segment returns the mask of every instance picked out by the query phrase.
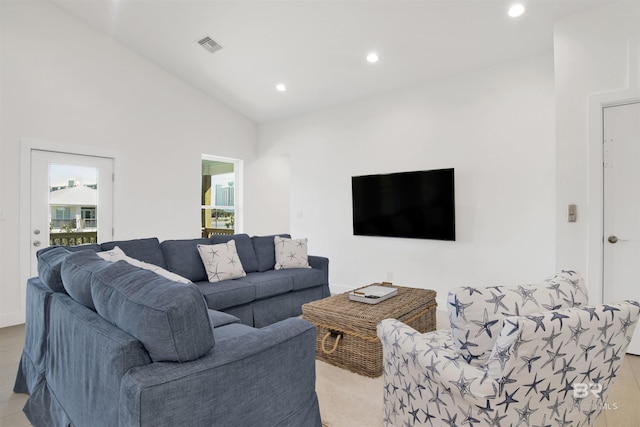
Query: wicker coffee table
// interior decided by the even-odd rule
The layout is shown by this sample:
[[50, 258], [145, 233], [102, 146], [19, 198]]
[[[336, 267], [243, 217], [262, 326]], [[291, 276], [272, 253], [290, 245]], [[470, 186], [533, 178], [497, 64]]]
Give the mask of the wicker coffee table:
[[[316, 355], [317, 359], [368, 377], [376, 377], [382, 375], [382, 347], [376, 332], [377, 323], [386, 318], [395, 318], [421, 332], [435, 331], [436, 323], [436, 292], [432, 290], [395, 286], [398, 290], [398, 295], [376, 304], [368, 304], [349, 300], [348, 292], [302, 305], [303, 318], [316, 324]], [[392, 286], [388, 283], [376, 284], [380, 286]]]

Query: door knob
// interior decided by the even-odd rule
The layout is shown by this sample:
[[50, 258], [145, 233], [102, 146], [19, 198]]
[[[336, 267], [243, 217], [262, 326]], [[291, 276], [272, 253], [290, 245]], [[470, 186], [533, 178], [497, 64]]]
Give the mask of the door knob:
[[33, 246], [35, 247], [39, 247], [41, 244], [41, 242], [37, 240], [33, 242]]
[[35, 229], [33, 232], [34, 235], [38, 235], [40, 234], [40, 230], [39, 229]]
[[614, 244], [618, 242], [618, 240], [617, 236], [613, 235], [612, 235], [607, 238], [608, 242]]

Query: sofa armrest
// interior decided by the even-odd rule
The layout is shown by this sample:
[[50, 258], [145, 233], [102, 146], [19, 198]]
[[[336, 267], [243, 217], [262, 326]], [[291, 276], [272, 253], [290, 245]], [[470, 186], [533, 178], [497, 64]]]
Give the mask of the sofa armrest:
[[298, 318], [292, 318], [218, 342], [208, 354], [199, 359], [184, 363], [155, 363], [142, 367], [133, 368], [123, 379], [121, 390], [120, 425], [134, 426], [147, 425], [159, 426], [192, 425], [226, 426], [233, 425], [293, 425], [320, 426], [320, 420], [315, 385], [315, 328], [313, 324]]
[[35, 425], [58, 425], [68, 417], [76, 425], [104, 426], [113, 424], [113, 419], [117, 411], [115, 403], [120, 396], [120, 388], [123, 376], [134, 366], [148, 365], [151, 361], [147, 352], [140, 341], [110, 323], [90, 309], [78, 303], [66, 294], [54, 293], [50, 299], [49, 324], [46, 376], [46, 390], [39, 396], [31, 396], [25, 411], [30, 420], [37, 419], [43, 420]]
[[54, 292], [49, 289], [38, 277], [28, 279], [26, 289], [25, 342], [14, 387], [15, 392], [31, 394], [39, 382], [44, 379], [46, 364], [47, 343], [50, 299]]
[[329, 285], [329, 259], [326, 257], [310, 255], [308, 257], [309, 265], [313, 268], [319, 269], [323, 271], [325, 276], [325, 284]]

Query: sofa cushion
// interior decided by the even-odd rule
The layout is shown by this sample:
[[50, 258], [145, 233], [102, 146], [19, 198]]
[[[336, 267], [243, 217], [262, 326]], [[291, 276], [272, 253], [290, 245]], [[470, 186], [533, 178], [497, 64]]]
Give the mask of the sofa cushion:
[[238, 337], [256, 331], [253, 327], [238, 323], [233, 323], [216, 328], [214, 333], [216, 341], [220, 343], [225, 341], [229, 339], [233, 339]]
[[212, 245], [198, 245], [197, 247], [208, 277], [209, 282], [219, 282], [224, 280], [240, 278], [246, 275], [236, 249], [235, 240], [229, 240], [229, 242]]
[[60, 247], [45, 248], [48, 250], [42, 250], [37, 252], [37, 265], [38, 275], [43, 283], [52, 290], [58, 292], [65, 292], [65, 290], [61, 275], [61, 267], [63, 261], [71, 252], [64, 247], [58, 246]]
[[83, 244], [74, 246], [50, 246], [39, 250], [36, 255], [38, 262], [38, 275], [45, 285], [51, 289], [58, 292], [66, 292], [63, 286], [61, 275], [61, 265], [64, 258], [70, 253], [88, 250], [98, 252], [102, 250], [99, 244]]
[[275, 263], [274, 268], [277, 270], [281, 269], [302, 268], [310, 268], [307, 251], [308, 239], [290, 239], [277, 236], [274, 238], [275, 250]]
[[63, 284], [68, 294], [75, 300], [81, 304], [95, 311], [95, 307], [91, 293], [91, 278], [94, 273], [110, 265], [111, 263], [101, 258], [92, 250], [86, 250], [70, 254], [64, 259], [61, 269], [61, 273]]
[[587, 305], [588, 300], [586, 287], [582, 278], [576, 271], [563, 271], [540, 283], [515, 286], [465, 287], [452, 289], [449, 293], [447, 306], [455, 348], [468, 362], [477, 366], [483, 366], [490, 355], [501, 329], [505, 317], [515, 315], [519, 316], [577, 306]]
[[293, 290], [293, 279], [290, 274], [280, 274], [284, 272], [272, 270], [267, 272], [257, 273], [250, 273], [244, 280], [255, 285], [255, 291], [256, 299], [261, 299], [276, 295], [284, 294]]
[[249, 303], [255, 300], [255, 286], [251, 283], [247, 282], [243, 279], [224, 280], [224, 281], [213, 283], [206, 281], [194, 282], [199, 288], [209, 308], [215, 310], [223, 310], [227, 308]]
[[210, 240], [205, 238], [200, 238], [196, 239], [169, 240], [161, 242], [161, 247], [165, 256], [167, 267], [170, 271], [186, 278], [194, 282], [203, 281], [207, 280], [207, 274], [198, 251], [197, 245], [202, 244], [210, 244]]
[[250, 237], [246, 234], [235, 234], [233, 235], [214, 235], [210, 237], [210, 244], [216, 244], [225, 243], [233, 239], [236, 244], [236, 248], [244, 269], [246, 273], [258, 271], [258, 260]]
[[[275, 246], [274, 239], [276, 235], [270, 235], [268, 236], [253, 236], [251, 239], [258, 263], [258, 271], [262, 272], [274, 269], [275, 263]], [[292, 237], [288, 234], [279, 234], [278, 236], [288, 238]]]
[[91, 279], [92, 296], [97, 312], [104, 318], [142, 342], [154, 362], [168, 361], [183, 362], [196, 359], [207, 353], [214, 345], [213, 333], [206, 306], [198, 287], [192, 284], [182, 284], [171, 281], [150, 271], [137, 268], [123, 261], [118, 261], [94, 273]]
[[227, 313], [215, 310], [208, 309], [207, 311], [209, 318], [211, 324], [213, 328], [235, 323], [240, 323], [240, 321], [237, 317]]
[[101, 258], [109, 262], [124, 261], [134, 266], [151, 271], [170, 280], [181, 283], [190, 283], [191, 281], [179, 275], [164, 269], [156, 265], [147, 263], [128, 256], [124, 252], [120, 247], [116, 246], [112, 250], [100, 252], [96, 254]]
[[69, 250], [71, 252], [76, 252], [80, 251], [89, 250], [96, 252], [98, 252], [102, 251], [102, 248], [100, 244], [94, 243], [85, 243], [87, 244], [83, 244], [71, 246], [65, 246], [65, 248]]
[[102, 251], [111, 250], [117, 246], [121, 248], [127, 255], [138, 260], [159, 266], [166, 269], [167, 265], [165, 259], [164, 254], [160, 246], [160, 241], [156, 238], [146, 238], [142, 239], [136, 239], [124, 241], [117, 241], [102, 243], [101, 245]]

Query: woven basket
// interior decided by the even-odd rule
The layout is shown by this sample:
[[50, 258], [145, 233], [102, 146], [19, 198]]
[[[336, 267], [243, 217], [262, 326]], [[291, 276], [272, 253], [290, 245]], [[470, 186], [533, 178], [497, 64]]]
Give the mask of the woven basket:
[[[435, 331], [436, 323], [436, 310], [435, 291], [415, 288], [398, 287], [398, 295], [374, 305], [348, 300], [348, 292], [302, 305], [303, 318], [316, 324], [316, 355], [317, 359], [368, 377], [376, 377], [382, 375], [382, 347], [375, 328], [380, 321], [387, 318], [395, 318], [421, 332]], [[377, 286], [391, 286], [387, 283], [384, 283]]]

